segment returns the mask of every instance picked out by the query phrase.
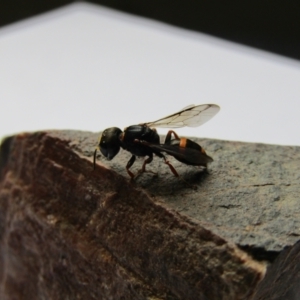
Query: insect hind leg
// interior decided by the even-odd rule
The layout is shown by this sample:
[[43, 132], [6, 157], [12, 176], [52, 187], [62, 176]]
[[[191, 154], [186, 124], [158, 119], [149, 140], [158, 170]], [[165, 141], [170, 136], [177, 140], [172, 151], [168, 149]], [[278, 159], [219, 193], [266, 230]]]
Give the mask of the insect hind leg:
[[169, 130], [166, 136], [164, 144], [169, 145], [171, 141], [172, 135], [173, 134], [176, 140], [180, 140], [180, 139], [176, 132], [172, 130]]
[[165, 165], [166, 163], [169, 167], [171, 171], [174, 175], [176, 177], [180, 180], [182, 181], [191, 188], [195, 190], [197, 190], [197, 187], [191, 184], [181, 177], [173, 166], [166, 158], [162, 153], [158, 153], [160, 154], [156, 154], [160, 157], [164, 159]]
[[166, 159], [165, 155], [161, 154], [163, 153], [158, 152], [157, 154], [156, 152], [156, 155], [164, 159], [164, 163], [168, 165], [171, 171], [174, 175], [175, 177], [179, 177], [179, 174], [178, 173], [171, 163]]

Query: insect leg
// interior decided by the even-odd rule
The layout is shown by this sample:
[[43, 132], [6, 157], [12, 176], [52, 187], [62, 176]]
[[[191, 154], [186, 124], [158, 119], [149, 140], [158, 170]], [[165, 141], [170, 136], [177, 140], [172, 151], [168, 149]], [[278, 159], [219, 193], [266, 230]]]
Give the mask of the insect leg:
[[176, 132], [172, 130], [168, 131], [168, 132], [166, 136], [164, 145], [165, 144], [170, 144], [172, 136], [172, 134], [174, 135], [175, 139], [180, 140], [180, 139]]
[[168, 165], [171, 171], [174, 175], [176, 177], [180, 180], [181, 180], [190, 187], [196, 190], [197, 188], [196, 186], [192, 185], [185, 180], [181, 177], [173, 166], [166, 158], [162, 153], [160, 153], [156, 155], [158, 155], [158, 156], [163, 158], [165, 163]]
[[146, 158], [141, 169], [139, 172], [139, 174], [141, 174], [145, 172], [146, 172], [146, 164], [148, 164], [152, 162], [153, 158], [153, 154], [151, 153], [147, 159]]
[[93, 170], [95, 170], [96, 166], [96, 160], [97, 150], [99, 150], [99, 146], [98, 145], [95, 149], [94, 153], [93, 162]]
[[169, 167], [171, 171], [174, 175], [175, 177], [179, 177], [179, 175], [176, 170], [166, 158], [165, 155], [161, 154], [163, 153], [158, 152], [157, 154], [156, 152], [156, 155], [164, 159], [165, 165], [166, 163]]
[[[179, 175], [176, 170], [166, 158], [161, 152], [155, 152], [156, 155], [164, 159], [164, 161], [169, 167], [171, 171], [174, 175], [174, 176], [179, 177]], [[146, 159], [141, 170], [140, 169], [141, 174], [143, 172], [145, 172], [145, 165], [153, 160], [153, 156], [152, 156], [150, 161], [147, 161], [151, 158]], [[178, 135], [173, 131], [170, 130], [166, 138], [167, 139], [169, 134], [169, 139], [171, 139], [171, 133], [174, 133], [175, 137], [179, 139]], [[134, 142], [140, 143], [144, 145], [147, 145], [150, 144], [145, 141], [134, 140], [136, 141]]]
[[169, 161], [168, 162], [164, 156], [165, 163], [169, 166], [169, 167], [172, 173], [173, 173], [175, 177], [179, 177], [179, 175], [176, 170], [171, 164]]
[[132, 156], [128, 162], [126, 166], [126, 170], [129, 175], [132, 179], [135, 177], [133, 173], [128, 169], [134, 164], [136, 157], [137, 156], [133, 155]]

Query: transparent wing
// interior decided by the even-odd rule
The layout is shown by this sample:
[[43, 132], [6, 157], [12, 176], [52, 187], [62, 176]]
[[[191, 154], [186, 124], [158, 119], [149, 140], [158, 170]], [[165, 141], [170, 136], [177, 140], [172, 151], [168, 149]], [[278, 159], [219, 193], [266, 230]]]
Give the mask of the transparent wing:
[[145, 123], [145, 125], [153, 127], [172, 128], [178, 128], [187, 126], [188, 127], [197, 127], [203, 124], [212, 118], [216, 114], [217, 114], [220, 109], [219, 105], [211, 104], [203, 104], [201, 105], [190, 105], [184, 108], [178, 112], [156, 121], [152, 122]]

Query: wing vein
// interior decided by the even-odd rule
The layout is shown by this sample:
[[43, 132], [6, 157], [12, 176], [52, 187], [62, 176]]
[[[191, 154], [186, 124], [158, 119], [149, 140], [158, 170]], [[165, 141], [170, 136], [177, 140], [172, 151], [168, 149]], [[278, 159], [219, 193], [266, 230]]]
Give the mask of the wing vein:
[[205, 123], [218, 113], [220, 109], [219, 105], [213, 104], [203, 104], [201, 105], [191, 105], [182, 109], [178, 112], [165, 117], [160, 119], [153, 122], [143, 123], [146, 125], [152, 127], [172, 128], [187, 127], [196, 127], [200, 126]]

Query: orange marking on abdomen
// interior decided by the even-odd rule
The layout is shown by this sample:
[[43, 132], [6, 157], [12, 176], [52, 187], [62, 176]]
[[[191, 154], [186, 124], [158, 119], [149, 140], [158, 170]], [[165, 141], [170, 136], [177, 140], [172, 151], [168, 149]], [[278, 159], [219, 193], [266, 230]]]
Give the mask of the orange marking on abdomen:
[[187, 139], [185, 138], [181, 138], [180, 141], [179, 147], [180, 145], [180, 147], [185, 148], [187, 143]]

